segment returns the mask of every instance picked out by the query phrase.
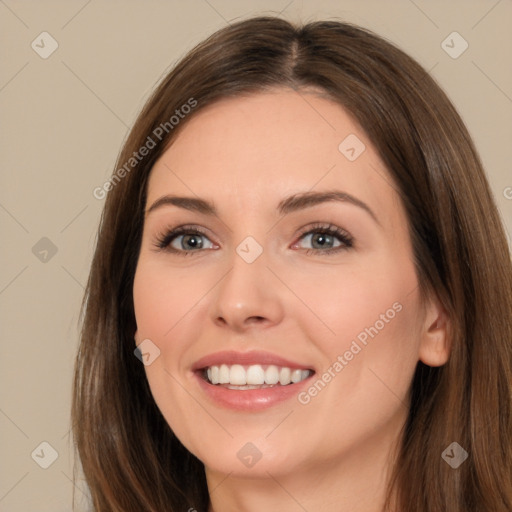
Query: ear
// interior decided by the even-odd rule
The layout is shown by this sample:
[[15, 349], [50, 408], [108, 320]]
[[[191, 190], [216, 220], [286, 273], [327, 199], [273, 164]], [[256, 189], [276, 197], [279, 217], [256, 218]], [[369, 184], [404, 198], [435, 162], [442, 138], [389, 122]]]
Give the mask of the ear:
[[445, 310], [442, 306], [437, 298], [435, 299], [430, 299], [427, 305], [422, 328], [419, 355], [419, 359], [425, 364], [432, 367], [442, 366], [448, 361], [451, 347], [450, 330], [450, 320]]

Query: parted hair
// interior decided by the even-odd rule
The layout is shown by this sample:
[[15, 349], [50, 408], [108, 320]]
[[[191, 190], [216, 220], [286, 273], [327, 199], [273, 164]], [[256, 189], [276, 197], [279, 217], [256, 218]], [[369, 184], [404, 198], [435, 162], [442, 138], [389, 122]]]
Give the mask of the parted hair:
[[[434, 368], [418, 362], [411, 388], [408, 415], [389, 487], [387, 509], [399, 512], [512, 512], [512, 267], [506, 236], [479, 157], [465, 125], [444, 92], [424, 68], [396, 46], [368, 30], [340, 21], [317, 21], [297, 26], [279, 18], [255, 17], [224, 27], [191, 50], [160, 82], [135, 121], [119, 155], [115, 169], [122, 167], [155, 131], [193, 97], [198, 104], [160, 139], [152, 137], [155, 146], [112, 186], [106, 198], [82, 309], [80, 343], [76, 361], [73, 390], [72, 421], [77, 457], [87, 483], [95, 512], [183, 512], [189, 509], [207, 512], [209, 497], [203, 464], [179, 442], [155, 404], [141, 363], [134, 355], [135, 322], [132, 287], [141, 243], [147, 183], [151, 168], [190, 118], [217, 100], [283, 88], [300, 92], [312, 88], [342, 106], [359, 123], [386, 166], [405, 208], [417, 274], [423, 297], [434, 293], [449, 316], [451, 352], [447, 364]], [[469, 455], [455, 470], [440, 455], [455, 440]]]

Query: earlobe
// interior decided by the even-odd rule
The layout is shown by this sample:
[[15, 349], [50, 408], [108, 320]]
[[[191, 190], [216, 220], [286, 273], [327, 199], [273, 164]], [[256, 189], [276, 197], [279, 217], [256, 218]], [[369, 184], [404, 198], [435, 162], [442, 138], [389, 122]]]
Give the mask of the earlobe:
[[431, 306], [427, 314], [422, 334], [419, 355], [419, 359], [425, 364], [429, 366], [436, 367], [444, 365], [449, 359], [451, 345], [450, 332], [450, 321], [446, 312], [439, 303]]

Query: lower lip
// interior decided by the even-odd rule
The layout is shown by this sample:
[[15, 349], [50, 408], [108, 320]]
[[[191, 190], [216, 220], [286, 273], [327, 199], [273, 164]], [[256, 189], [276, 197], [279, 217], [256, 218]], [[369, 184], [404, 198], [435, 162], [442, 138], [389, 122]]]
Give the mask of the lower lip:
[[313, 375], [298, 383], [283, 386], [279, 385], [265, 388], [248, 390], [239, 390], [229, 389], [219, 385], [213, 385], [208, 382], [197, 372], [194, 373], [195, 377], [198, 381], [200, 387], [209, 398], [218, 405], [231, 409], [243, 411], [257, 411], [272, 407], [277, 404], [291, 399], [297, 396], [304, 387], [306, 387]]

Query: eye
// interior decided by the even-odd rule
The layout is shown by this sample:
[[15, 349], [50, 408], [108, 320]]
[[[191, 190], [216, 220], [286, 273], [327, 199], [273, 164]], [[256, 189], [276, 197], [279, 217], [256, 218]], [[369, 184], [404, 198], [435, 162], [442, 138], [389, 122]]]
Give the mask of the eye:
[[[305, 254], [332, 254], [353, 247], [353, 239], [349, 233], [335, 225], [318, 223], [304, 229], [300, 235], [299, 241], [292, 245], [293, 250], [298, 248], [305, 249]], [[169, 230], [157, 237], [155, 246], [159, 249], [186, 256], [205, 249], [214, 249], [218, 248], [207, 236], [202, 230], [195, 226], [182, 226]], [[312, 248], [304, 247], [304, 244], [310, 245]]]
[[202, 249], [213, 249], [214, 245], [202, 231], [196, 227], [182, 226], [166, 232], [158, 237], [155, 244], [159, 249], [181, 254], [182, 255], [187, 255], [201, 250]]
[[[299, 241], [294, 244], [291, 248], [306, 248], [306, 254], [319, 253], [323, 253], [332, 254], [353, 247], [353, 239], [349, 233], [339, 227], [329, 224], [317, 224], [312, 226], [308, 226], [305, 231], [300, 236]], [[304, 243], [305, 243], [312, 248], [304, 247]]]

